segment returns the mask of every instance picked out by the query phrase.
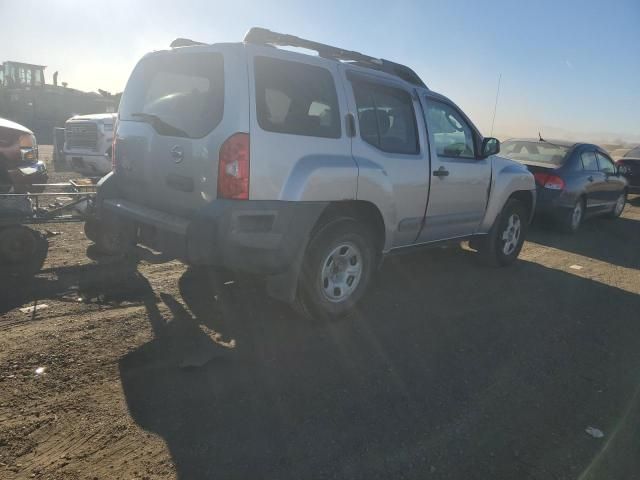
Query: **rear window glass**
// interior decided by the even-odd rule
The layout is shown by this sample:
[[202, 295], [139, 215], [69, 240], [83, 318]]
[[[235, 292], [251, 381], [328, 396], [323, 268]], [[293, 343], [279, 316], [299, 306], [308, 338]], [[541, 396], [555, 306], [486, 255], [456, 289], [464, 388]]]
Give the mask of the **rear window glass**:
[[501, 148], [500, 155], [519, 161], [541, 163], [546, 163], [558, 166], [564, 163], [565, 158], [570, 148], [562, 145], [557, 145], [547, 142], [513, 141], [506, 141], [501, 144]]
[[414, 154], [419, 153], [418, 136], [412, 98], [408, 92], [400, 89], [367, 82], [353, 82], [353, 88], [356, 100], [361, 139], [387, 153]]
[[257, 122], [264, 131], [328, 138], [339, 138], [341, 134], [340, 116], [334, 80], [330, 72], [324, 68], [306, 64], [264, 57], [255, 57], [255, 78]]
[[123, 95], [120, 107], [120, 117], [125, 120], [144, 121], [152, 124], [160, 134], [200, 138], [211, 132], [222, 121], [224, 110], [224, 79], [223, 56], [218, 53], [201, 53], [177, 54], [155, 55], [141, 61], [134, 70]]

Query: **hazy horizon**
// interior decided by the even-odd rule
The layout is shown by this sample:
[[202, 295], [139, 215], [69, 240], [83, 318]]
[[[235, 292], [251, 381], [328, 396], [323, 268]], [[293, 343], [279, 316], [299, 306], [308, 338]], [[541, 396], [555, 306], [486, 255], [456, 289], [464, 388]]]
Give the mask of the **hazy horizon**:
[[487, 7], [470, 2], [447, 4], [436, 2], [370, 2], [345, 5], [333, 0], [321, 3], [277, 2], [266, 7], [257, 1], [215, 2], [196, 1], [179, 4], [165, 1], [127, 3], [120, 0], [109, 2], [63, 0], [44, 4], [31, 0], [0, 0], [0, 17], [10, 18], [15, 10], [30, 21], [6, 22], [2, 32], [2, 61], [11, 60], [46, 65], [47, 84], [58, 70], [59, 81], [85, 91], [107, 90], [114, 93], [122, 90], [135, 63], [148, 51], [166, 49], [177, 36], [212, 42], [239, 42], [251, 26], [261, 26], [403, 63], [415, 69], [429, 87], [450, 97], [463, 108], [486, 136], [490, 134], [499, 74], [502, 79], [493, 135], [501, 137], [538, 135], [588, 141], [640, 143], [640, 4], [636, 0], [565, 2], [540, 1], [534, 5], [500, 0]]

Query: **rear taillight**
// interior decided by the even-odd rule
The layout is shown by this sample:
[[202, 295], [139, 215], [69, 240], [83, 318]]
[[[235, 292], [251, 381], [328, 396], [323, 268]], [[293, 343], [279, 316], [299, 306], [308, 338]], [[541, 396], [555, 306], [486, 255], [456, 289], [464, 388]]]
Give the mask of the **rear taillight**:
[[229, 137], [222, 145], [220, 149], [219, 156], [217, 192], [217, 197], [223, 199], [234, 199], [247, 200], [249, 196], [250, 148], [249, 134], [245, 133], [236, 133]]
[[623, 175], [629, 175], [631, 174], [631, 170], [630, 166], [628, 166], [624, 160], [620, 159], [615, 162], [618, 172]]
[[564, 180], [560, 177], [555, 175], [546, 173], [539, 172], [534, 174], [535, 181], [541, 186], [548, 189], [555, 190], [562, 190], [565, 188], [565, 184]]
[[111, 154], [112, 170], [115, 174], [117, 170], [117, 158], [116, 154], [117, 138], [117, 132], [114, 132], [114, 135], [112, 143]]

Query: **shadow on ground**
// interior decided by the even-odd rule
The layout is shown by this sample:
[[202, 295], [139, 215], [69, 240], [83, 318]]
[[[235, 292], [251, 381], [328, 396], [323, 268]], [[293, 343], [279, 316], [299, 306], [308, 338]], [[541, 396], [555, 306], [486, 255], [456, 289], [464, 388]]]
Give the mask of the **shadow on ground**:
[[[640, 470], [640, 435], [630, 422], [637, 420], [637, 390], [640, 379], [639, 321], [640, 297], [599, 283], [523, 261], [509, 269], [490, 270], [477, 266], [472, 253], [456, 249], [399, 257], [386, 264], [377, 283], [353, 318], [334, 322], [316, 322], [297, 317], [286, 307], [265, 297], [257, 285], [227, 284], [217, 276], [187, 272], [180, 280], [181, 298], [161, 296], [172, 315], [165, 320], [152, 302], [148, 314], [156, 334], [153, 340], [122, 358], [119, 365], [124, 393], [131, 415], [140, 426], [161, 436], [168, 445], [180, 479], [231, 478], [365, 478], [490, 478], [521, 479], [576, 478], [626, 478]], [[198, 368], [180, 368], [197, 351], [205, 359]], [[605, 439], [593, 439], [584, 432], [588, 425], [604, 430]], [[224, 348], [214, 339], [235, 340], [235, 348]]]
[[640, 269], [640, 220], [622, 217], [616, 219], [596, 218], [588, 219], [575, 234], [568, 234], [560, 232], [550, 224], [539, 222], [535, 223], [528, 233], [527, 240], [542, 245], [592, 258], [627, 268]]
[[133, 302], [144, 302], [146, 296], [154, 294], [148, 282], [136, 269], [140, 260], [155, 261], [144, 249], [127, 258], [119, 257], [108, 257], [96, 255], [94, 246], [90, 246], [86, 253], [95, 263], [47, 269], [43, 270], [36, 276], [29, 278], [9, 277], [0, 275], [0, 315], [20, 306], [27, 304], [35, 306], [49, 299], [71, 302], [76, 302], [80, 299], [87, 302], [118, 304], [126, 303], [128, 307]]

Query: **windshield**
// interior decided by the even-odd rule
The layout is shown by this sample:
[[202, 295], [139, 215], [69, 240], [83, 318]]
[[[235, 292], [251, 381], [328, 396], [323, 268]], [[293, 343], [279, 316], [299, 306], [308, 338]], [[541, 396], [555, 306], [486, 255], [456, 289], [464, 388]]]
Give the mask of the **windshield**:
[[224, 83], [223, 56], [218, 53], [200, 53], [178, 54], [173, 53], [151, 56], [141, 61], [132, 74], [122, 98], [119, 117], [123, 120], [142, 121], [152, 124], [161, 135], [183, 136], [193, 138], [200, 138], [211, 132], [222, 119], [224, 106]]
[[525, 163], [530, 162], [548, 164], [556, 166], [561, 165], [564, 161], [566, 155], [570, 148], [565, 146], [557, 145], [551, 143], [538, 141], [507, 141], [502, 143], [500, 154], [505, 157]]

